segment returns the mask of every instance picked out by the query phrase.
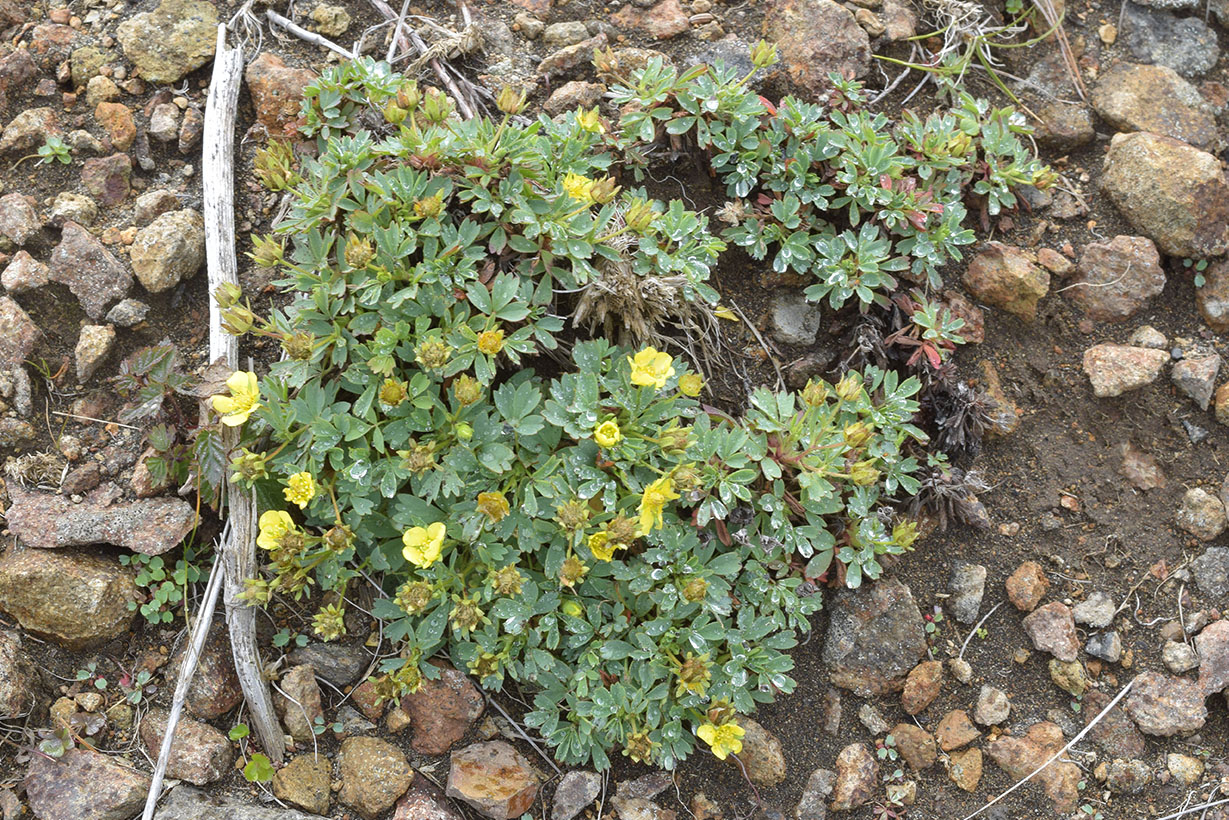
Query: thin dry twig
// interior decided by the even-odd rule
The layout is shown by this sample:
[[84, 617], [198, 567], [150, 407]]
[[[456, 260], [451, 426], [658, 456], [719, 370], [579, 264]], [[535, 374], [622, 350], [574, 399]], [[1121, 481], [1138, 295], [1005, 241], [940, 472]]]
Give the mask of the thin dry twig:
[[269, 8], [266, 12], [266, 16], [272, 25], [279, 27], [298, 38], [307, 42], [324, 47], [348, 59], [354, 59], [354, 54], [349, 50], [316, 33], [308, 31]]
[[772, 364], [778, 380], [778, 389], [785, 390], [786, 386], [781, 369], [773, 353], [775, 347], [770, 345], [759, 331], [735, 302], [731, 300], [725, 304], [737, 314], [745, 326], [749, 328], [754, 336], [764, 349], [769, 359]]
[[1003, 602], [1001, 600], [981, 618], [969, 633], [962, 644], [960, 651], [958, 655], [958, 659], [962, 659], [965, 650], [972, 637], [977, 631], [994, 613], [997, 609], [1001, 607]]

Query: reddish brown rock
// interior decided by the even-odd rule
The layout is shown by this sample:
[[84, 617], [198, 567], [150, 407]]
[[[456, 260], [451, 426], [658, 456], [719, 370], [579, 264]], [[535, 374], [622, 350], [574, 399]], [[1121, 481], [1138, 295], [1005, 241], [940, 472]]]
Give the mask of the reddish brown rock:
[[13, 502], [7, 513], [8, 527], [25, 545], [45, 549], [108, 543], [148, 555], [160, 555], [178, 546], [197, 524], [197, 516], [192, 505], [180, 499], [164, 498], [106, 504], [90, 496], [76, 505], [64, 496], [12, 487], [10, 492]]
[[19, 631], [0, 630], [0, 720], [23, 719], [32, 712], [39, 693], [39, 684], [38, 673], [33, 661], [24, 648]]
[[867, 803], [874, 794], [877, 783], [878, 763], [866, 745], [861, 743], [847, 745], [840, 753], [835, 762], [836, 775], [830, 807], [832, 811], [847, 811]]
[[1162, 469], [1154, 456], [1141, 450], [1130, 442], [1126, 442], [1119, 447], [1122, 458], [1120, 471], [1136, 488], [1144, 491], [1165, 487], [1166, 479]]
[[444, 792], [424, 777], [416, 776], [410, 788], [397, 802], [392, 820], [465, 820], [464, 816], [450, 802]]
[[1174, 138], [1199, 148], [1207, 148], [1217, 140], [1216, 122], [1196, 88], [1167, 66], [1118, 63], [1100, 77], [1089, 99], [1099, 116], [1119, 131], [1143, 131]]
[[1203, 727], [1208, 715], [1203, 689], [1196, 683], [1184, 678], [1170, 677], [1157, 672], [1148, 671], [1138, 675], [1126, 700], [1126, 710], [1143, 734], [1165, 737], [1190, 735]]
[[983, 758], [981, 750], [977, 748], [971, 748], [954, 752], [949, 756], [948, 769], [949, 776], [954, 783], [963, 790], [971, 793], [976, 790], [982, 776], [983, 768]]
[[452, 754], [446, 792], [449, 797], [461, 800], [492, 820], [510, 820], [518, 817], [530, 809], [538, 793], [538, 777], [530, 763], [509, 744], [501, 740], [471, 745]]
[[926, 661], [914, 668], [907, 677], [901, 698], [902, 706], [908, 714], [915, 715], [927, 708], [937, 697], [940, 691], [942, 680], [942, 661]]
[[689, 30], [689, 14], [683, 8], [678, 0], [661, 0], [650, 8], [646, 10], [629, 3], [613, 16], [612, 21], [619, 27], [629, 29], [638, 29], [653, 37], [660, 39], [672, 38]]
[[[1062, 730], [1053, 723], [1043, 722], [1032, 725], [1024, 737], [1003, 736], [987, 744], [986, 750], [991, 759], [1014, 780], [1020, 780], [1032, 774], [1064, 745]], [[1040, 783], [1058, 812], [1066, 814], [1074, 809], [1079, 796], [1078, 784], [1082, 778], [1080, 769], [1066, 758], [1060, 758], [1047, 766], [1033, 778], [1032, 782]]]
[[1087, 106], [1055, 102], [1041, 109], [1038, 115], [1041, 121], [1036, 130], [1036, 138], [1038, 142], [1049, 147], [1058, 152], [1067, 152], [1092, 142], [1096, 136], [1092, 114]]
[[1152, 383], [1157, 379], [1170, 357], [1167, 351], [1157, 349], [1133, 347], [1114, 344], [1098, 344], [1085, 351], [1082, 363], [1084, 371], [1088, 377], [1095, 396], [1099, 398], [1115, 397]]
[[1034, 256], [1022, 249], [996, 242], [988, 242], [970, 262], [963, 277], [964, 286], [975, 299], [1008, 312], [1026, 321], [1033, 321], [1039, 300], [1048, 293], [1050, 282], [1049, 273], [1037, 265]]
[[[1106, 755], [1111, 757], [1118, 756], [1133, 758], [1141, 757], [1146, 751], [1145, 740], [1125, 712], [1125, 706], [1120, 702], [1093, 726], [1088, 736], [1097, 747]], [[1098, 690], [1090, 690], [1084, 696], [1082, 712], [1086, 726], [1092, 722], [1105, 708], [1111, 700], [1110, 696]]]
[[262, 52], [245, 69], [245, 78], [250, 91], [258, 120], [267, 130], [270, 136], [276, 138], [292, 134], [297, 130], [304, 89], [317, 79], [317, 74], [309, 69], [288, 67], [282, 59], [269, 52]]
[[30, 355], [40, 334], [38, 328], [18, 303], [6, 296], [0, 296], [0, 326], [6, 329], [0, 336], [0, 371], [9, 370], [22, 365]]
[[912, 723], [901, 723], [892, 728], [890, 733], [895, 740], [898, 752], [908, 765], [916, 771], [921, 771], [931, 766], [937, 761], [938, 751], [935, 739], [928, 732]]
[[[212, 626], [199, 660], [197, 670], [188, 688], [185, 705], [188, 712], [204, 720], [213, 720], [229, 712], [242, 702], [243, 695], [233, 662], [233, 658], [225, 624], [218, 622]], [[177, 670], [182, 667], [183, 650], [171, 660], [171, 668]]]
[[871, 53], [869, 36], [850, 11], [832, 0], [778, 0], [768, 5], [764, 20], [764, 36], [777, 45], [781, 58], [781, 64], [792, 83], [811, 96], [827, 89], [829, 85], [829, 73], [834, 71], [850, 77], [861, 77], [868, 71]]
[[1117, 236], [1111, 241], [1090, 243], [1085, 247], [1079, 263], [1079, 276], [1063, 293], [1082, 308], [1088, 317], [1096, 321], [1115, 322], [1123, 321], [1135, 315], [1149, 300], [1162, 292], [1166, 279], [1160, 265], [1160, 256], [1154, 243], [1145, 237]]
[[940, 747], [944, 751], [951, 751], [967, 745], [981, 736], [964, 710], [954, 710], [943, 717], [936, 730], [935, 735]]
[[29, 804], [34, 816], [46, 820], [125, 820], [141, 812], [151, 782], [148, 775], [108, 755], [78, 746], [67, 751], [58, 760], [41, 754], [32, 754], [24, 783]]
[[1049, 582], [1040, 564], [1034, 561], [1026, 561], [1019, 566], [1007, 580], [1005, 585], [1009, 600], [1019, 611], [1033, 611], [1049, 589]]
[[569, 81], [554, 91], [543, 106], [543, 110], [551, 117], [567, 111], [579, 108], [591, 108], [599, 104], [605, 92], [605, 86], [600, 83], [577, 81]]
[[89, 231], [73, 222], [64, 222], [61, 241], [52, 252], [49, 265], [50, 280], [66, 285], [78, 299], [86, 313], [92, 320], [102, 317], [107, 306], [122, 299], [132, 286], [133, 276]]
[[470, 727], [482, 714], [484, 703], [482, 695], [466, 675], [450, 667], [441, 667], [441, 677], [436, 680], [424, 680], [420, 691], [402, 698], [401, 707], [411, 718], [413, 725], [412, 749], [423, 754], [444, 754], [467, 733]]
[[377, 702], [378, 698], [378, 691], [373, 681], [367, 680], [355, 686], [351, 693], [351, 698], [360, 712], [370, 721], [374, 723], [380, 721], [384, 714], [386, 701]]
[[114, 207], [126, 201], [131, 189], [130, 182], [132, 167], [131, 159], [125, 154], [115, 154], [105, 157], [88, 158], [82, 165], [81, 174], [82, 183], [103, 207]]
[[301, 665], [290, 668], [282, 677], [279, 683], [279, 689], [274, 696], [274, 704], [288, 733], [297, 741], [310, 742], [314, 736], [313, 727], [318, 717], [324, 717], [319, 686], [316, 681], [314, 668], [309, 665]]
[[983, 342], [985, 337], [984, 318], [984, 312], [957, 291], [951, 290], [945, 292], [943, 296], [944, 302], [954, 318], [964, 320], [964, 325], [957, 331], [967, 344], [979, 344]]
[[909, 588], [896, 579], [886, 579], [858, 589], [842, 589], [835, 594], [830, 605], [830, 620], [822, 657], [831, 672], [831, 681], [834, 685], [851, 690], [863, 698], [903, 690], [905, 676], [926, 653], [927, 645], [922, 618]]
[[1229, 686], [1229, 621], [1221, 619], [1205, 627], [1195, 638], [1195, 645], [1199, 659], [1199, 685], [1205, 696], [1210, 696], [1223, 691]]
[[1080, 645], [1073, 618], [1070, 608], [1059, 602], [1052, 602], [1037, 609], [1023, 619], [1022, 625], [1038, 651], [1048, 652], [1060, 661], [1067, 662], [1075, 661], [1079, 655]]
[[1219, 260], [1208, 266], [1204, 272], [1204, 285], [1195, 290], [1196, 300], [1201, 316], [1210, 328], [1219, 333], [1229, 332], [1229, 261]]
[[[233, 770], [234, 750], [228, 738], [212, 726], [182, 716], [176, 726], [167, 771], [168, 777], [187, 781], [196, 785], [204, 785], [220, 779]], [[139, 732], [152, 760], [158, 758], [166, 731], [168, 712], [163, 709], [155, 708], [146, 713], [140, 724]]]
[[111, 142], [114, 149], [118, 151], [127, 151], [132, 145], [136, 137], [136, 126], [130, 109], [121, 103], [109, 102], [99, 102], [95, 110], [95, 118], [106, 133]]

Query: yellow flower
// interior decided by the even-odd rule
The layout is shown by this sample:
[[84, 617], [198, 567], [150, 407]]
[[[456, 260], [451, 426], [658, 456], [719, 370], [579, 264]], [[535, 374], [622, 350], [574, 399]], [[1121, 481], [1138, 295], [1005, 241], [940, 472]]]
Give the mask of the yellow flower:
[[639, 529], [642, 534], [647, 534], [655, 527], [661, 527], [663, 523], [663, 510], [666, 503], [671, 500], [680, 498], [679, 494], [674, 492], [671, 476], [665, 476], [649, 484], [644, 491], [639, 509]]
[[652, 386], [659, 390], [665, 387], [666, 383], [675, 373], [672, 363], [673, 359], [669, 354], [657, 350], [650, 346], [640, 351], [633, 357], [627, 357], [631, 367], [631, 380], [633, 384], [640, 386]]
[[563, 180], [562, 186], [565, 193], [572, 199], [586, 203], [592, 203], [592, 189], [594, 182], [585, 176], [573, 173], [568, 173]]
[[704, 386], [704, 380], [699, 374], [693, 373], [687, 373], [680, 377], [678, 385], [680, 392], [689, 397], [695, 397], [699, 396]]
[[745, 734], [745, 730], [735, 722], [732, 721], [718, 726], [711, 723], [706, 723], [697, 728], [697, 736], [710, 746], [712, 752], [718, 759], [725, 760], [729, 754], [737, 754], [742, 751], [742, 743], [741, 739]]
[[611, 541], [609, 532], [603, 530], [590, 535], [587, 542], [587, 546], [597, 560], [607, 562], [611, 561], [617, 549], [623, 549], [626, 545]]
[[416, 526], [406, 530], [403, 536], [404, 549], [403, 554], [407, 561], [420, 568], [428, 568], [440, 557], [446, 530], [444, 523], [437, 522], [431, 524], [427, 527]]
[[483, 513], [494, 522], [502, 520], [510, 511], [510, 505], [505, 495], [501, 492], [480, 492], [477, 497], [477, 510]]
[[288, 486], [283, 490], [286, 501], [297, 505], [300, 509], [304, 509], [316, 495], [317, 487], [313, 477], [308, 472], [300, 472], [290, 476], [287, 480]]
[[607, 448], [613, 447], [619, 443], [622, 438], [622, 434], [616, 421], [611, 419], [601, 423], [595, 427], [593, 435], [596, 442], [601, 446]]
[[582, 130], [592, 133], [602, 133], [604, 128], [600, 120], [599, 108], [595, 107], [587, 111], [582, 109], [577, 111], [576, 120]]
[[230, 392], [230, 396], [216, 395], [211, 398], [212, 408], [222, 416], [222, 422], [228, 426], [239, 426], [245, 423], [253, 412], [260, 408], [260, 390], [257, 378], [253, 372], [236, 371], [228, 379], [226, 384]]
[[259, 528], [257, 543], [261, 548], [269, 550], [277, 549], [280, 545], [280, 540], [288, 533], [294, 529], [294, 523], [289, 513], [279, 510], [269, 510], [262, 514], [258, 522]]
[[502, 329], [498, 329], [484, 331], [478, 336], [477, 343], [477, 347], [479, 351], [485, 354], [494, 356], [502, 351], [504, 343], [504, 334]]

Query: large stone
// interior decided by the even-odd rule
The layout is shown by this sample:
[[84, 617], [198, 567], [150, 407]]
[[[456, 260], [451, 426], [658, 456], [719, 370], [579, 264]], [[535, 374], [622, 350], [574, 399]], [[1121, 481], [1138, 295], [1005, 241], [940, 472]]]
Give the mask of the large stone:
[[39, 107], [25, 110], [16, 116], [4, 129], [0, 137], [0, 153], [31, 153], [44, 144], [48, 136], [58, 136], [62, 133], [57, 115], [54, 109], [47, 107]]
[[16, 253], [11, 261], [0, 275], [0, 284], [10, 294], [17, 295], [37, 290], [49, 283], [49, 273], [47, 267], [42, 263], [34, 259], [28, 252], [21, 250]]
[[401, 702], [401, 708], [411, 717], [413, 728], [412, 749], [422, 754], [443, 754], [464, 737], [473, 723], [481, 716], [485, 700], [468, 676], [450, 667], [441, 667], [440, 679], [424, 681], [418, 692], [405, 696]]
[[85, 748], [79, 747], [68, 750], [58, 760], [41, 754], [32, 754], [25, 780], [26, 795], [34, 815], [41, 820], [127, 820], [139, 812], [144, 804], [150, 783], [149, 776], [116, 758]]
[[912, 723], [901, 723], [892, 728], [891, 734], [895, 740], [897, 749], [900, 755], [910, 767], [919, 772], [933, 765], [938, 760], [938, 749], [934, 737], [927, 731]]
[[944, 751], [950, 751], [963, 747], [976, 740], [981, 735], [970, 720], [966, 712], [962, 710], [954, 710], [945, 715], [940, 721], [936, 729], [935, 736], [940, 748]]
[[136, 65], [137, 70], [144, 79], [155, 84], [173, 84], [211, 59], [215, 53], [218, 19], [217, 9], [213, 4], [202, 0], [163, 0], [154, 11], [137, 14], [118, 25], [117, 36], [126, 57]]
[[1052, 602], [1037, 609], [1023, 619], [1023, 627], [1037, 650], [1047, 652], [1064, 663], [1078, 659], [1080, 647], [1071, 610], [1065, 605], [1059, 602]]
[[449, 797], [461, 800], [492, 820], [512, 820], [529, 810], [537, 796], [539, 781], [537, 774], [528, 761], [508, 743], [500, 741], [473, 744], [452, 754], [446, 792]]
[[1149, 765], [1140, 760], [1116, 758], [1110, 762], [1105, 774], [1106, 778], [1105, 783], [1108, 790], [1115, 794], [1136, 794], [1142, 791], [1151, 781], [1151, 771]]
[[342, 784], [338, 799], [367, 820], [372, 820], [390, 808], [406, 792], [414, 778], [414, 773], [400, 749], [385, 740], [369, 737], [350, 737], [343, 742], [338, 757]]
[[811, 773], [798, 803], [795, 808], [794, 815], [795, 820], [826, 820], [827, 814], [827, 800], [833, 791], [838, 773], [828, 769], [818, 768]]
[[205, 246], [204, 223], [201, 214], [194, 210], [186, 209], [163, 214], [138, 232], [130, 249], [130, 258], [134, 272], [145, 289], [153, 293], [163, 292], [194, 276], [205, 263]]
[[971, 793], [977, 790], [983, 771], [983, 756], [981, 750], [976, 747], [950, 753], [948, 771], [950, 779], [962, 790]]
[[269, 52], [263, 52], [245, 68], [245, 78], [251, 93], [258, 121], [265, 127], [271, 137], [283, 137], [294, 133], [297, 129], [304, 89], [316, 80], [318, 75], [310, 69], [288, 67], [281, 58]]
[[[1044, 722], [1032, 725], [1024, 737], [1004, 736], [990, 742], [986, 750], [991, 759], [1015, 781], [1030, 776], [1064, 745], [1063, 731], [1054, 723]], [[1067, 758], [1059, 758], [1045, 767], [1032, 781], [1041, 785], [1059, 813], [1066, 814], [1074, 809], [1079, 796], [1078, 786], [1082, 776], [1079, 768]]]
[[1053, 102], [1041, 109], [1038, 115], [1040, 120], [1036, 133], [1038, 142], [1059, 152], [1068, 152], [1091, 142], [1095, 139], [1096, 133], [1092, 115], [1087, 106], [1060, 102]]
[[7, 720], [24, 718], [33, 711], [39, 688], [37, 669], [24, 647], [19, 633], [11, 630], [0, 630], [0, 719]]
[[764, 33], [767, 39], [777, 45], [783, 66], [791, 81], [810, 97], [830, 87], [829, 73], [836, 72], [852, 77], [861, 77], [868, 71], [871, 55], [869, 36], [848, 10], [832, 0], [776, 0], [768, 5], [764, 20]]
[[1088, 598], [1073, 607], [1072, 612], [1074, 619], [1077, 623], [1100, 629], [1110, 626], [1117, 608], [1114, 599], [1108, 594], [1099, 590], [1091, 593]]
[[127, 606], [138, 597], [132, 571], [111, 558], [68, 550], [54, 552], [27, 549], [9, 551], [0, 561], [0, 610], [17, 619], [27, 631], [52, 640], [69, 649], [78, 651], [98, 646], [123, 635], [128, 629], [135, 615]]
[[847, 746], [839, 753], [835, 763], [836, 775], [830, 807], [833, 811], [847, 811], [867, 803], [874, 794], [877, 783], [878, 765], [875, 757], [863, 743], [855, 743]]
[[831, 671], [831, 680], [837, 686], [852, 690], [862, 698], [902, 690], [904, 678], [927, 651], [924, 626], [916, 604], [908, 587], [894, 578], [856, 589], [841, 589], [832, 597], [830, 622], [822, 656]]
[[178, 785], [163, 799], [153, 820], [320, 820], [319, 816], [281, 807], [274, 808], [252, 805], [247, 797], [235, 802], [224, 799], [215, 792], [207, 793], [188, 785]]
[[1195, 645], [1198, 655], [1199, 677], [1199, 686], [1205, 697], [1224, 691], [1229, 687], [1229, 621], [1221, 619], [1205, 627], [1195, 638]]
[[1147, 743], [1125, 711], [1125, 707], [1121, 702], [1098, 720], [1096, 719], [1111, 701], [1110, 696], [1097, 690], [1091, 690], [1084, 695], [1082, 714], [1086, 726], [1097, 720], [1089, 731], [1088, 737], [1107, 756], [1141, 757], [1145, 752]]
[[1178, 17], [1162, 11], [1154, 11], [1129, 3], [1123, 9], [1123, 24], [1120, 37], [1136, 61], [1165, 66], [1185, 77], [1196, 77], [1204, 75], [1214, 67], [1220, 55], [1216, 32], [1200, 16]]
[[317, 754], [304, 754], [295, 757], [275, 773], [272, 783], [273, 794], [279, 799], [318, 815], [327, 815], [331, 799], [331, 780], [332, 766], [328, 758]]
[[551, 820], [572, 820], [597, 799], [602, 789], [602, 777], [595, 772], [580, 770], [568, 771], [559, 782], [552, 799]]
[[1152, 239], [1164, 254], [1181, 258], [1203, 258], [1223, 254], [1229, 247], [1229, 187], [1218, 159], [1213, 155], [1171, 138], [1143, 132], [1113, 136], [1106, 158], [1101, 186], [1127, 221], [1138, 232]]
[[30, 355], [40, 334], [39, 329], [18, 303], [6, 296], [0, 296], [0, 327], [4, 327], [4, 332], [0, 334], [0, 371], [10, 371], [23, 365]]
[[813, 345], [821, 325], [822, 313], [820, 307], [811, 303], [800, 293], [786, 292], [774, 297], [771, 308], [773, 334], [777, 340], [784, 344], [799, 346]]
[[[226, 628], [222, 623], [215, 623], [211, 628], [198, 662], [197, 671], [189, 685], [185, 703], [188, 712], [205, 720], [213, 720], [229, 712], [242, 702], [243, 695], [233, 661], [233, 657]], [[171, 669], [181, 669], [183, 654], [182, 650], [172, 657]]]
[[178, 546], [197, 524], [197, 516], [192, 505], [180, 499], [164, 498], [112, 503], [108, 506], [91, 496], [76, 505], [67, 498], [55, 494], [12, 487], [10, 493], [13, 502], [7, 513], [8, 528], [27, 546], [48, 549], [108, 543], [148, 555], [160, 555]]
[[[234, 750], [229, 739], [218, 730], [208, 724], [182, 716], [176, 725], [166, 775], [171, 778], [184, 780], [195, 785], [205, 785], [220, 779], [233, 770]], [[160, 707], [148, 711], [141, 722], [139, 732], [152, 760], [158, 758], [166, 731], [168, 712]]]
[[52, 252], [49, 267], [52, 281], [66, 285], [78, 299], [90, 319], [99, 319], [103, 314], [107, 306], [124, 298], [132, 284], [133, 276], [102, 244], [85, 229], [73, 222], [65, 222], [61, 241]]
[[1160, 256], [1153, 241], [1143, 237], [1117, 236], [1108, 242], [1093, 242], [1085, 247], [1079, 263], [1079, 277], [1064, 291], [1069, 299], [1081, 307], [1090, 318], [1097, 321], [1114, 322], [1123, 321], [1135, 315], [1149, 300], [1162, 292], [1166, 279], [1160, 264]]
[[1166, 737], [1178, 735], [1190, 735], [1203, 727], [1208, 715], [1202, 688], [1196, 683], [1182, 678], [1170, 677], [1157, 672], [1145, 671], [1135, 678], [1133, 687], [1126, 700], [1126, 710], [1143, 734]]
[[1119, 63], [1102, 75], [1091, 93], [1091, 103], [1100, 116], [1119, 131], [1133, 132], [1144, 131], [1174, 138], [1199, 148], [1205, 148], [1214, 144], [1217, 138], [1216, 122], [1197, 90], [1172, 69], [1164, 66]]
[[1035, 561], [1025, 561], [1018, 567], [1006, 581], [1005, 585], [1009, 600], [1019, 611], [1030, 611], [1036, 608], [1049, 589], [1049, 581], [1044, 572], [1043, 568]]
[[1210, 547], [1204, 553], [1193, 560], [1191, 566], [1196, 585], [1203, 594], [1215, 598], [1224, 598], [1229, 595], [1229, 548], [1223, 547]]
[[297, 741], [310, 742], [314, 736], [313, 728], [317, 718], [324, 717], [320, 690], [316, 681], [314, 669], [309, 665], [301, 665], [290, 668], [279, 681], [279, 689], [274, 698], [274, 704], [288, 733]]
[[[635, 3], [627, 4], [611, 17], [612, 22], [621, 28], [636, 29], [655, 39], [666, 39], [675, 37], [688, 31], [690, 27], [689, 14], [678, 0], [659, 0], [646, 9], [639, 9]], [[548, 35], [552, 27], [547, 27]]]
[[1026, 321], [1031, 321], [1035, 318], [1038, 302], [1049, 291], [1050, 274], [1035, 263], [1035, 258], [1024, 250], [997, 242], [988, 242], [970, 262], [963, 276], [963, 282], [967, 290], [978, 300], [1012, 314]]
[[1196, 487], [1186, 491], [1176, 517], [1176, 525], [1202, 541], [1209, 541], [1218, 537], [1229, 525], [1225, 507], [1219, 498], [1206, 490]]
[[1089, 378], [1095, 396], [1099, 398], [1115, 397], [1152, 383], [1159, 377], [1164, 366], [1170, 359], [1169, 352], [1161, 350], [1135, 347], [1107, 343], [1096, 345], [1086, 350], [1083, 356], [1083, 370]]
[[780, 740], [756, 721], [746, 716], [739, 718], [739, 724], [744, 728], [743, 748], [739, 756], [739, 761], [745, 769], [747, 776], [756, 784], [763, 787], [773, 786], [785, 780], [787, 773], [786, 763]]
[[103, 129], [115, 150], [120, 151], [127, 151], [132, 145], [136, 138], [137, 132], [132, 112], [126, 105], [116, 102], [99, 102], [95, 109], [95, 118]]
[[371, 656], [360, 645], [341, 643], [313, 643], [295, 649], [289, 653], [288, 660], [291, 664], [298, 665], [306, 664], [312, 666], [317, 677], [340, 689], [354, 683], [369, 666]]

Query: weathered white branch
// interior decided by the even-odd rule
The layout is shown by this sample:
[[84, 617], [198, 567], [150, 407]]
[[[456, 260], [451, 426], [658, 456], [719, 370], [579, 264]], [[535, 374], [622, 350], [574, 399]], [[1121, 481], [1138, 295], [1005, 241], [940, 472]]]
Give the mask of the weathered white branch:
[[[238, 341], [221, 329], [221, 313], [212, 295], [222, 283], [238, 285], [234, 224], [234, 157], [235, 119], [244, 65], [242, 48], [226, 48], [226, 27], [220, 24], [212, 78], [204, 119], [202, 176], [210, 305], [210, 361], [224, 360], [231, 370], [238, 369]], [[222, 540], [222, 566], [224, 573], [224, 600], [235, 667], [257, 737], [269, 759], [279, 763], [285, 755], [284, 736], [275, 713], [255, 638], [255, 610], [240, 599], [245, 579], [255, 576], [256, 515], [253, 495], [228, 485], [225, 490], [229, 537]], [[239, 444], [239, 428], [223, 427], [223, 443], [228, 452]]]
[[353, 53], [319, 34], [307, 31], [290, 20], [270, 9], [265, 12], [270, 23], [307, 42], [318, 45], [333, 51], [348, 59], [355, 59]]

